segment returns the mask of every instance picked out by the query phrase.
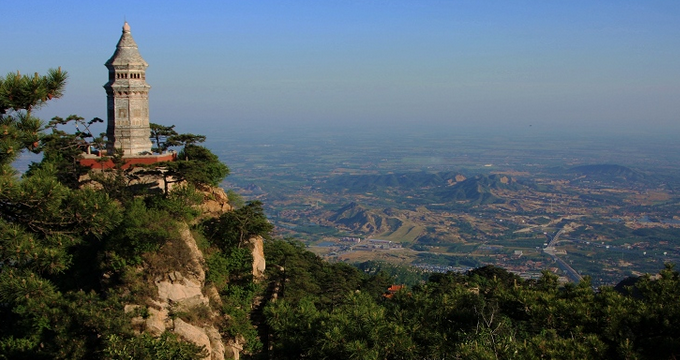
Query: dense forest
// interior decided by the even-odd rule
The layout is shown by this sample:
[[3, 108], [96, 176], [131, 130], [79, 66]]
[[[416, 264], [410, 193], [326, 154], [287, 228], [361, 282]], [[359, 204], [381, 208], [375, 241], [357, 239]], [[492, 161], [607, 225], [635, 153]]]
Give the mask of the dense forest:
[[[205, 283], [201, 292], [217, 292], [207, 305], [171, 309], [170, 318], [217, 328], [222, 339], [240, 343], [242, 358], [268, 359], [674, 359], [680, 354], [680, 274], [669, 264], [657, 275], [626, 279], [617, 286], [594, 289], [587, 278], [578, 284], [560, 284], [555, 275], [546, 271], [539, 280], [526, 281], [502, 269], [488, 265], [463, 274], [422, 274], [370, 262], [358, 266], [325, 262], [292, 239], [275, 239], [260, 202], [243, 202], [232, 194], [230, 211], [209, 215], [199, 206], [213, 196], [207, 189], [216, 187], [229, 171], [208, 149], [197, 144], [205, 138], [194, 134], [177, 134], [172, 126], [152, 125], [154, 151], [179, 148], [178, 161], [126, 169], [120, 156], [113, 155], [115, 168], [94, 172], [77, 162], [86, 148], [101, 150], [106, 139], [88, 132], [92, 122], [73, 115], [46, 123], [32, 115], [34, 110], [63, 95], [67, 75], [62, 70], [50, 70], [46, 76], [11, 73], [0, 79], [0, 320], [0, 359], [191, 359], [209, 356], [206, 349], [185, 340], [170, 328], [153, 335], [135, 319], [147, 319], [154, 310], [155, 284], [166, 274], [189, 276], [191, 271], [182, 233], [190, 233], [202, 254]], [[267, 269], [262, 279], [253, 277], [253, 256], [247, 241], [258, 236], [263, 238]], [[42, 160], [21, 175], [10, 165], [23, 150], [42, 154]], [[405, 281], [414, 285], [393, 287]]]

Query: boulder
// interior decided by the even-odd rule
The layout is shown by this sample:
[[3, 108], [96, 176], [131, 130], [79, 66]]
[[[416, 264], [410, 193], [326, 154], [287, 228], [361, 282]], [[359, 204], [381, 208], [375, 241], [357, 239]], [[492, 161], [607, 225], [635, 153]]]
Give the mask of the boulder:
[[178, 318], [174, 320], [174, 332], [178, 335], [183, 339], [190, 342], [203, 347], [209, 351], [208, 356], [204, 359], [210, 359], [211, 357], [212, 349], [210, 339], [206, 333], [202, 328], [189, 324]]

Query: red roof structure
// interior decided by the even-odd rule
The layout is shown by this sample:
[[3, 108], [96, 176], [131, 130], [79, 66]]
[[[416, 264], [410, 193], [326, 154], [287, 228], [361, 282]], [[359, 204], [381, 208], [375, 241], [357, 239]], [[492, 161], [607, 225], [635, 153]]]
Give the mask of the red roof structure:
[[387, 290], [385, 294], [383, 294], [383, 297], [390, 299], [394, 296], [394, 294], [403, 289], [407, 286], [404, 285], [391, 285]]
[[[126, 163], [121, 168], [126, 169], [134, 165], [146, 165], [160, 162], [173, 161], [177, 160], [177, 153], [173, 152], [165, 154], [148, 155], [128, 156], [124, 156], [123, 159]], [[115, 166], [111, 158], [102, 161], [102, 158], [97, 156], [88, 156], [80, 160], [81, 165], [90, 167], [94, 169], [110, 169]]]

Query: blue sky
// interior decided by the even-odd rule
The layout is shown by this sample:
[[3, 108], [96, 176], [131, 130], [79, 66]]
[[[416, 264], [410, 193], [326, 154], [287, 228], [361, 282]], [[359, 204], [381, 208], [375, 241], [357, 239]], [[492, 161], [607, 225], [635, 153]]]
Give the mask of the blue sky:
[[106, 96], [102, 86], [108, 77], [103, 63], [113, 54], [125, 18], [129, 22], [143, 58], [148, 62], [152, 122], [209, 128], [244, 128], [261, 126], [356, 125], [476, 126], [480, 128], [558, 128], [594, 131], [647, 131], [680, 134], [680, 1], [477, 1], [400, 1], [380, 0], [270, 1], [10, 1], [3, 3], [3, 20], [0, 24], [0, 74], [18, 70], [24, 73], [43, 72], [59, 65], [71, 75], [65, 96], [39, 112], [45, 118], [76, 113], [87, 118], [105, 116]]

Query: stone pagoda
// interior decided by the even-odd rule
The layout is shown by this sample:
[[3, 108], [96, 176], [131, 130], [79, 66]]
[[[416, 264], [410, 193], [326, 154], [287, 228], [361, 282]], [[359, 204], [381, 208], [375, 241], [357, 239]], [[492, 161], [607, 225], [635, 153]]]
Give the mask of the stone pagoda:
[[145, 79], [145, 71], [148, 65], [138, 52], [138, 47], [131, 34], [129, 25], [126, 21], [123, 26], [122, 34], [113, 55], [105, 64], [109, 72], [108, 81], [104, 86], [107, 94], [107, 135], [108, 141], [107, 150], [110, 155], [114, 154], [114, 149], [122, 149], [124, 157], [133, 157], [142, 155], [151, 155], [151, 148], [149, 120], [149, 102], [148, 93], [150, 88]]

